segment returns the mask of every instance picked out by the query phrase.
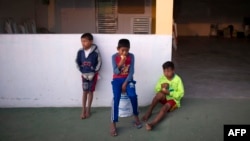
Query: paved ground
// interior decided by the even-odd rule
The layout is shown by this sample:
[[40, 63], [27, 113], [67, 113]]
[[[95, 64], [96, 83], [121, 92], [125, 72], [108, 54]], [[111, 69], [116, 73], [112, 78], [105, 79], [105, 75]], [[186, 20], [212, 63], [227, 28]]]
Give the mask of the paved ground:
[[[93, 109], [93, 113], [91, 118], [84, 120], [80, 120], [79, 117], [80, 108], [42, 108], [20, 109], [0, 109], [0, 140], [3, 141], [69, 141], [98, 141], [96, 140], [109, 141], [115, 140], [124, 141], [131, 141], [140, 140], [151, 141], [155, 140], [162, 141], [166, 140], [173, 141], [223, 141], [223, 124], [250, 124], [250, 100], [242, 99], [202, 99], [188, 98], [183, 100], [183, 107], [180, 109], [169, 114], [166, 119], [159, 124], [153, 131], [149, 132], [144, 129], [135, 129], [132, 125], [132, 118], [121, 118], [118, 124], [119, 136], [114, 138], [109, 136], [109, 122], [110, 108], [97, 108]], [[145, 108], [140, 108], [142, 114], [145, 112]], [[159, 107], [155, 110], [158, 111]]]
[[176, 63], [177, 67], [177, 72], [181, 75], [185, 82], [186, 93], [186, 97], [214, 98], [250, 98], [250, 40], [241, 39], [205, 38], [194, 38], [179, 38], [179, 44], [178, 51], [174, 53], [173, 59]]
[[[243, 40], [235, 40], [199, 38], [184, 38], [179, 40], [180, 42], [179, 47], [173, 58], [176, 63], [178, 72], [183, 78], [186, 90], [186, 94], [183, 100], [181, 108], [171, 113], [151, 132], [147, 132], [144, 128], [139, 130], [132, 127], [132, 118], [121, 118], [118, 126], [119, 136], [114, 138], [109, 136], [109, 122], [110, 108], [97, 108], [93, 109], [93, 113], [90, 119], [82, 120], [79, 119], [80, 108], [30, 108], [8, 109], [0, 109], [0, 141], [66, 141], [98, 141], [96, 140], [109, 141], [115, 140], [124, 141], [129, 141], [142, 140], [149, 141], [153, 140], [162, 141], [223, 141], [223, 124], [250, 124], [250, 42]], [[146, 107], [140, 107], [141, 113], [145, 113]], [[159, 107], [155, 110], [158, 111]]]

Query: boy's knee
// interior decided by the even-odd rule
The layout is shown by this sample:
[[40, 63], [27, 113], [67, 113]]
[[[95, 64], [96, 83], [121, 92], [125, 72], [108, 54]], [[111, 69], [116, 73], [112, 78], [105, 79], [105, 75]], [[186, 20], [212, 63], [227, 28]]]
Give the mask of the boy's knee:
[[127, 88], [127, 94], [129, 97], [133, 97], [137, 96], [136, 93], [135, 88]]
[[157, 100], [164, 100], [165, 98], [164, 94], [160, 93], [157, 93], [155, 97]]
[[130, 82], [128, 83], [126, 88], [128, 89], [126, 90], [130, 90], [135, 91], [135, 82]]
[[133, 95], [128, 95], [128, 97], [132, 100], [137, 100], [137, 95], [135, 94], [131, 94]]
[[161, 108], [161, 112], [165, 112], [164, 113], [168, 112], [171, 107], [169, 104], [167, 104], [163, 105], [163, 107]]

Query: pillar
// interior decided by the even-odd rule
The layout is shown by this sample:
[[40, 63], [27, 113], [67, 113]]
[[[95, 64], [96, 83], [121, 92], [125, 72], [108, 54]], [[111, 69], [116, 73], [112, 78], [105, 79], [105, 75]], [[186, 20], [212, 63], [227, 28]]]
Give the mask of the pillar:
[[173, 13], [173, 0], [156, 0], [156, 20], [155, 33], [158, 34], [172, 35], [172, 29]]

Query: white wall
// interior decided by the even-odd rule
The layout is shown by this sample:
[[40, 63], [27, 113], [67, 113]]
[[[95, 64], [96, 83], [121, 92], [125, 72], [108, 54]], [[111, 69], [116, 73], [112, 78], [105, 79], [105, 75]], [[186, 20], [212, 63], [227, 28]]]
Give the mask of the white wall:
[[[0, 71], [0, 107], [76, 107], [81, 106], [81, 97], [82, 95], [81, 80], [80, 74], [76, 67], [75, 60], [76, 54], [79, 48], [81, 48], [80, 39], [80, 34], [72, 34], [50, 35], [0, 35], [0, 62], [1, 66]], [[100, 73], [101, 77], [98, 83], [93, 103], [93, 106], [110, 106], [112, 97], [111, 84], [112, 77], [111, 60], [111, 55], [116, 52], [117, 41], [121, 38], [128, 38], [131, 42], [131, 51], [136, 55], [135, 79], [137, 82], [137, 91], [139, 99], [139, 105], [143, 106], [149, 104], [154, 94], [153, 89], [157, 80], [162, 73], [161, 66], [163, 62], [171, 59], [171, 36], [163, 35], [108, 35], [96, 34], [94, 36], [96, 45], [99, 45], [103, 60], [103, 66]]]

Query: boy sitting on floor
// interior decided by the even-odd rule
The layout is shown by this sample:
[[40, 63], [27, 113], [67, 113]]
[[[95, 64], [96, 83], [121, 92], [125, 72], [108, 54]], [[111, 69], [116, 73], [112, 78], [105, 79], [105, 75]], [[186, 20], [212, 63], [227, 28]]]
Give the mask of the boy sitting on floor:
[[180, 101], [181, 99], [184, 95], [184, 89], [183, 84], [181, 79], [174, 71], [174, 64], [171, 62], [167, 62], [163, 64], [163, 74], [160, 79], [159, 79], [155, 88], [156, 94], [148, 110], [141, 120], [146, 121], [147, 121], [151, 115], [153, 110], [155, 106], [159, 103], [163, 104], [162, 108], [153, 121], [146, 124], [146, 130], [150, 131], [160, 120], [162, 120], [167, 113], [168, 112], [172, 111], [175, 109], [180, 107]]

